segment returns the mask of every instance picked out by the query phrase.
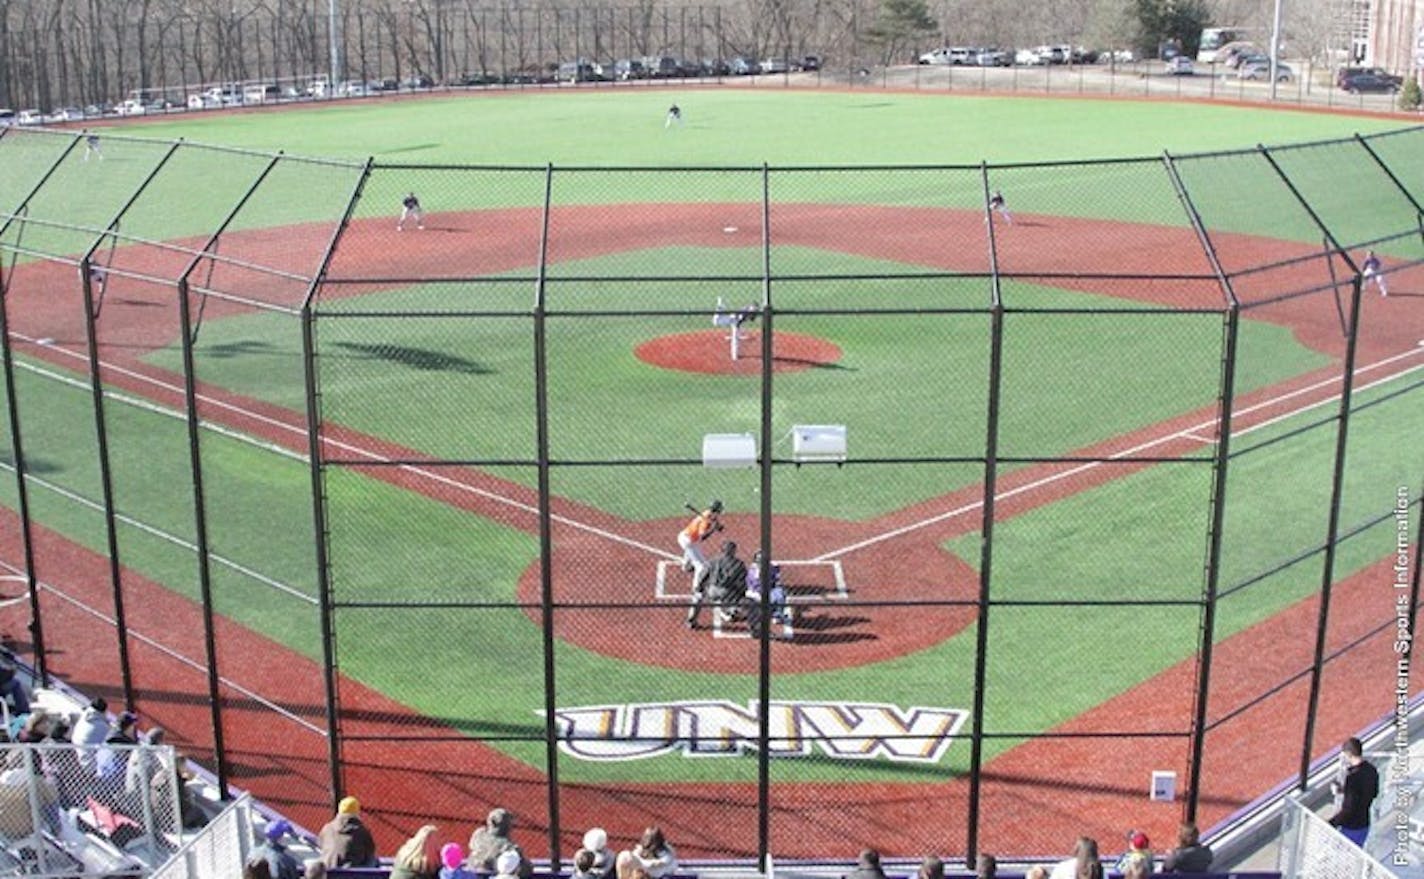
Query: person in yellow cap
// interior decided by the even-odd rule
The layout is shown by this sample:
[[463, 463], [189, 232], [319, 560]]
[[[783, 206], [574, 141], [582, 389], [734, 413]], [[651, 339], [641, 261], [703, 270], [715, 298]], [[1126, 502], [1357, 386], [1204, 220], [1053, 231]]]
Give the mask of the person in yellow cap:
[[319, 849], [322, 861], [328, 868], [343, 867], [372, 867], [378, 865], [375, 842], [370, 831], [360, 819], [360, 801], [355, 796], [348, 796], [340, 800], [336, 816], [322, 828], [318, 835]]

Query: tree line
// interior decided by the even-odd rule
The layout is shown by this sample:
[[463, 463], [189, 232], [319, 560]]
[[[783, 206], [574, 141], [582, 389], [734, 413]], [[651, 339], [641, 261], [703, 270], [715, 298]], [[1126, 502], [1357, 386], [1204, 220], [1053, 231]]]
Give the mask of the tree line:
[[[301, 82], [330, 72], [334, 42], [337, 79], [371, 80], [425, 77], [442, 84], [457, 84], [470, 77], [538, 72], [580, 56], [597, 62], [665, 53], [689, 60], [822, 56], [832, 69], [909, 62], [917, 52], [944, 43], [1008, 47], [1054, 43], [1149, 50], [1165, 36], [1194, 41], [1201, 25], [1212, 18], [1238, 24], [1268, 22], [1263, 0], [1165, 0], [863, 0], [720, 0], [699, 5], [643, 0], [620, 6], [562, 6], [550, 3], [493, 4], [486, 0], [0, 0], [0, 106], [51, 108], [121, 100], [137, 92], [176, 101], [207, 84]], [[1297, 0], [1293, 7], [1331, 4], [1336, 0]]]

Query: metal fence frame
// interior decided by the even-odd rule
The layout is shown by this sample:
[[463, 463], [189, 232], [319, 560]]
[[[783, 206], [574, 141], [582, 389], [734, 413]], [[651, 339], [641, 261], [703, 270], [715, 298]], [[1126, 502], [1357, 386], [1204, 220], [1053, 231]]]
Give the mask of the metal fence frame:
[[[1303, 787], [1312, 755], [1317, 751], [1313, 726], [1325, 665], [1342, 651], [1327, 653], [1327, 629], [1330, 618], [1330, 591], [1335, 578], [1335, 547], [1381, 518], [1347, 532], [1340, 518], [1352, 413], [1352, 382], [1364, 276], [1352, 257], [1352, 249], [1374, 242], [1339, 241], [1276, 158], [1276, 151], [1264, 147], [1234, 155], [1260, 155], [1320, 231], [1324, 243], [1323, 256], [1333, 267], [1338, 260], [1346, 270], [1331, 286], [1332, 292], [1347, 291], [1349, 305], [1341, 309], [1347, 346], [1340, 377], [1343, 388], [1335, 421], [1335, 452], [1332, 469], [1328, 528], [1319, 545], [1301, 557], [1289, 559], [1271, 571], [1257, 574], [1259, 579], [1321, 552], [1320, 606], [1314, 643], [1314, 658], [1311, 666], [1225, 716], [1210, 720], [1210, 710], [1215, 609], [1222, 594], [1221, 550], [1227, 477], [1233, 456], [1230, 440], [1236, 395], [1238, 329], [1243, 312], [1272, 300], [1242, 302], [1235, 283], [1258, 268], [1229, 270], [1220, 262], [1209, 230], [1198, 213], [1189, 186], [1184, 183], [1178, 167], [1185, 157], [1165, 155], [1158, 164], [1181, 202], [1185, 222], [1191, 226], [1211, 271], [1188, 279], [1213, 284], [1221, 290], [1221, 305], [1194, 310], [1197, 314], [1219, 314], [1222, 324], [1219, 377], [1215, 405], [1221, 435], [1209, 458], [1194, 459], [1189, 465], [1212, 468], [1209, 524], [1204, 540], [1207, 546], [1200, 599], [1167, 603], [1199, 609], [1196, 689], [1191, 728], [1172, 732], [1130, 734], [1174, 737], [1188, 741], [1191, 755], [1183, 816], [1190, 821], [1197, 815], [1206, 734], [1294, 681], [1307, 677], [1310, 682], [1310, 706], [1300, 744], [1300, 768], [1296, 782]], [[214, 736], [216, 771], [221, 789], [227, 793], [229, 770], [223, 736], [223, 686], [234, 685], [222, 676], [216, 642], [215, 615], [209, 568], [215, 557], [206, 540], [207, 512], [204, 497], [202, 450], [199, 435], [205, 424], [199, 413], [197, 393], [198, 376], [193, 357], [193, 341], [199, 325], [191, 310], [190, 297], [199, 285], [192, 283], [200, 267], [240, 262], [217, 253], [217, 242], [280, 159], [275, 155], [232, 207], [204, 245], [198, 248], [153, 242], [140, 242], [118, 231], [121, 218], [176, 150], [196, 148], [173, 144], [106, 227], [68, 227], [94, 236], [87, 250], [79, 256], [31, 251], [17, 237], [6, 237], [12, 227], [63, 225], [60, 220], [30, 216], [29, 203], [81, 142], [77, 136], [65, 144], [50, 167], [0, 223], [0, 256], [9, 256], [10, 266], [0, 265], [0, 346], [8, 388], [14, 388], [14, 353], [11, 333], [7, 284], [16, 258], [40, 259], [72, 265], [79, 270], [86, 333], [88, 388], [91, 396], [103, 496], [102, 501], [115, 615], [111, 623], [120, 657], [120, 688], [124, 702], [133, 705], [140, 701], [130, 671], [130, 641], [133, 635], [124, 617], [123, 573], [116, 534], [121, 517], [116, 509], [109, 472], [110, 454], [106, 440], [106, 401], [112, 394], [103, 384], [97, 325], [100, 302], [92, 283], [94, 256], [107, 243], [121, 241], [179, 250], [190, 256], [180, 276], [161, 280], [177, 292], [178, 318], [182, 333], [184, 419], [187, 437], [197, 533], [195, 557], [204, 625], [206, 695]], [[319, 305], [320, 292], [372, 174], [421, 166], [382, 165], [372, 161], [360, 166], [340, 166], [340, 172], [349, 176], [350, 188], [340, 215], [331, 220], [329, 238], [309, 271], [288, 278], [305, 284], [306, 294], [298, 307], [274, 308], [300, 323], [303, 375], [305, 388], [306, 462], [310, 468], [312, 521], [318, 538], [313, 545], [313, 570], [317, 583], [317, 605], [322, 651], [324, 728], [331, 803], [345, 793], [339, 659], [334, 636], [336, 615], [354, 604], [339, 605], [334, 599], [328, 550], [330, 538], [326, 489], [327, 474], [349, 463], [330, 456], [323, 441], [320, 347], [317, 328], [323, 318]], [[982, 720], [991, 612], [996, 606], [1022, 604], [994, 598], [992, 583], [996, 486], [1001, 466], [1007, 462], [1129, 462], [1147, 464], [1182, 463], [1179, 456], [1088, 457], [1065, 459], [1002, 455], [999, 444], [999, 409], [1002, 391], [1005, 316], [1026, 310], [1006, 307], [999, 293], [999, 281], [1016, 276], [1000, 269], [992, 220], [988, 226], [991, 271], [985, 275], [959, 275], [985, 282], [987, 295], [983, 306], [969, 309], [948, 309], [945, 313], [978, 314], [989, 318], [989, 368], [983, 454], [955, 460], [983, 466], [981, 507], [982, 551], [977, 599], [969, 603], [977, 609], [979, 622], [976, 655], [969, 807], [965, 820], [968, 859], [972, 861], [979, 848], [982, 749], [985, 740], [1011, 734], [986, 732]], [[551, 578], [553, 497], [550, 485], [550, 470], [560, 465], [550, 456], [550, 403], [547, 376], [546, 321], [551, 313], [545, 296], [549, 255], [549, 221], [555, 181], [563, 173], [616, 173], [631, 171], [672, 174], [684, 173], [686, 169], [559, 169], [546, 167], [519, 169], [526, 173], [542, 170], [544, 179], [540, 253], [532, 310], [518, 313], [529, 321], [535, 359], [534, 411], [537, 419], [535, 455], [516, 463], [537, 468], [538, 534], [540, 565], [540, 599], [546, 715], [543, 740], [547, 762], [549, 857], [556, 865], [567, 852], [561, 851], [559, 810], [558, 731], [554, 722], [556, 671], [554, 620], [563, 607], [554, 597]], [[772, 295], [779, 278], [771, 269], [771, 252], [776, 243], [770, 220], [772, 203], [770, 182], [776, 173], [809, 170], [836, 170], [842, 173], [873, 173], [878, 169], [776, 169], [765, 167], [740, 169], [740, 173], [760, 179], [762, 320], [759, 449], [761, 545], [770, 553], [776, 536], [772, 522], [775, 511], [772, 471], [798, 462], [775, 456], [771, 413], [773, 400], [772, 348], [777, 315], [796, 314], [798, 310], [779, 308]], [[34, 661], [42, 681], [49, 673], [40, 608], [40, 593], [49, 587], [37, 578], [33, 558], [31, 517], [26, 498], [32, 475], [27, 472], [21, 425], [25, 414], [12, 392], [9, 396], [10, 441], [13, 448], [25, 552], [23, 568], [14, 570], [28, 578]], [[768, 706], [771, 699], [771, 627], [764, 626], [760, 636], [758, 678], [760, 716], [757, 749], [757, 856], [763, 862], [769, 853], [772, 818]], [[1371, 146], [1372, 137], [1315, 144], [1320, 148], [1346, 145], [1361, 148], [1396, 187], [1398, 196], [1413, 206], [1417, 217], [1424, 217], [1419, 205], [1424, 193], [1412, 191]], [[1409, 593], [1411, 625], [1420, 600], [1419, 550], [1424, 540], [1424, 524], [1422, 520], [1414, 537], [1414, 558]], [[983, 181], [985, 217], [991, 218], [989, 173], [997, 168], [986, 163], [967, 169], [962, 167], [930, 170], [977, 170]], [[1397, 230], [1390, 239], [1408, 239], [1418, 234], [1424, 242], [1423, 221], [1416, 227]], [[1282, 298], [1322, 292], [1291, 289], [1277, 294]], [[655, 314], [705, 315], [705, 308]], [[1099, 163], [1055, 163], [1054, 167], [1113, 163]], [[281, 269], [258, 267], [261, 272], [279, 273]], [[698, 464], [687, 459], [661, 463]], [[1415, 497], [1411, 504], [1417, 513], [1421, 498]], [[232, 291], [205, 291], [220, 297]], [[762, 611], [766, 614], [768, 596], [763, 597]], [[903, 462], [939, 460], [906, 458]], [[1101, 733], [1106, 739], [1123, 733]], [[411, 602], [403, 606], [420, 607], [421, 603]]]

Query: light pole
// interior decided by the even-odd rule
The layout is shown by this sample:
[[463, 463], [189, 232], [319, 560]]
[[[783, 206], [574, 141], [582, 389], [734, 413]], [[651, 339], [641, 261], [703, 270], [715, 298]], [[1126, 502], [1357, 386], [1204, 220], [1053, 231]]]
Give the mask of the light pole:
[[1281, 41], [1281, 28], [1283, 0], [1274, 0], [1273, 19], [1271, 38], [1269, 71], [1270, 79], [1270, 97], [1273, 103], [1277, 99], [1279, 53]]
[[329, 36], [330, 72], [329, 76], [330, 88], [334, 89], [339, 79], [339, 54], [337, 38], [337, 0], [329, 0]]

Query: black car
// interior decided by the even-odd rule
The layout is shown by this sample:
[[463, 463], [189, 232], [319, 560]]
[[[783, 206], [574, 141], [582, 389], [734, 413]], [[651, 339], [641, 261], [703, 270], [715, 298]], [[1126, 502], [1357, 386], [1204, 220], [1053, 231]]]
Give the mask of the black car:
[[1392, 76], [1363, 72], [1347, 76], [1341, 79], [1340, 87], [1351, 94], [1374, 93], [1395, 93], [1399, 91], [1400, 87], [1399, 81]]
[[1402, 86], [1403, 78], [1392, 74], [1379, 67], [1342, 67], [1337, 70], [1335, 81], [1336, 86], [1342, 89], [1346, 89], [1346, 80], [1365, 74], [1393, 82], [1397, 87]]

